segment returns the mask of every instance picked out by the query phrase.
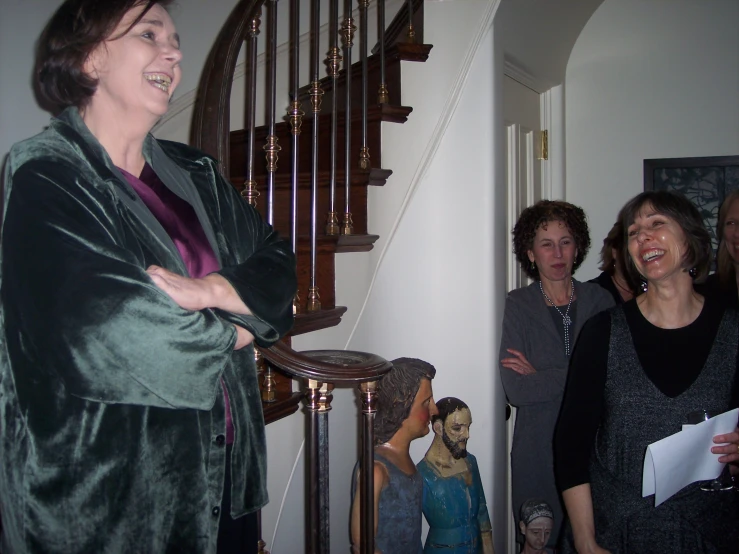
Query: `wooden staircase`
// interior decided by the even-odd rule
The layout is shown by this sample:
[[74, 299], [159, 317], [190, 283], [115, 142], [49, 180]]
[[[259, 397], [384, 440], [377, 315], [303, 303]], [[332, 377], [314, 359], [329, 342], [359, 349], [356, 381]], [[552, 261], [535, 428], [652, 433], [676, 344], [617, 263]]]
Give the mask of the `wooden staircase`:
[[[376, 355], [341, 350], [296, 352], [290, 348], [292, 336], [338, 325], [347, 308], [335, 305], [335, 254], [370, 251], [378, 238], [368, 227], [367, 203], [369, 186], [384, 186], [392, 174], [391, 168], [382, 168], [382, 122], [405, 123], [413, 108], [401, 105], [402, 61], [425, 62], [432, 47], [423, 43], [423, 0], [412, 0], [403, 4], [385, 32], [385, 80], [389, 93], [388, 102], [378, 103], [378, 92], [381, 81], [379, 43], [367, 59], [367, 144], [370, 154], [370, 169], [361, 169], [359, 152], [362, 145], [362, 59], [351, 64], [351, 98], [350, 209], [353, 221], [352, 234], [327, 235], [325, 231], [330, 199], [332, 97], [336, 93], [339, 110], [337, 133], [335, 207], [340, 222], [344, 211], [344, 137], [346, 81], [344, 69], [338, 75], [335, 91], [332, 76], [320, 80], [324, 92], [319, 114], [312, 114], [308, 85], [297, 92], [304, 112], [298, 150], [297, 203], [297, 274], [301, 301], [292, 332], [279, 343], [260, 352], [275, 378], [274, 399], [263, 403], [265, 420], [268, 424], [297, 411], [301, 399], [306, 402], [307, 423], [306, 438], [310, 470], [306, 494], [308, 517], [306, 552], [328, 554], [328, 415], [334, 383], [352, 383], [359, 386], [362, 409], [362, 440], [360, 497], [362, 504], [362, 553], [373, 553], [372, 462], [374, 406], [377, 384], [392, 365]], [[239, 51], [265, 0], [240, 0], [216, 40], [201, 79], [191, 133], [191, 143], [219, 160], [223, 172], [239, 191], [244, 189], [249, 131], [228, 129], [231, 88]], [[278, 117], [273, 130], [281, 148], [273, 180], [273, 225], [281, 235], [289, 239], [292, 227], [292, 130], [288, 119]], [[320, 294], [321, 309], [308, 312], [306, 305], [311, 274], [312, 135], [313, 117], [319, 117], [317, 180], [316, 284]], [[260, 186], [257, 208], [265, 217], [267, 166], [262, 150], [269, 132], [266, 126], [253, 129], [255, 150], [252, 179]], [[410, 20], [415, 30], [415, 43], [409, 43], [405, 37]], [[303, 391], [292, 391], [295, 378], [303, 384]], [[358, 47], [352, 58], [359, 58]]]
[[[302, 303], [290, 336], [302, 334], [338, 325], [348, 307], [336, 306], [334, 256], [341, 253], [370, 251], [379, 236], [371, 233], [367, 223], [368, 186], [385, 186], [393, 171], [382, 167], [382, 122], [404, 124], [414, 108], [401, 105], [402, 61], [426, 62], [433, 45], [402, 42], [406, 27], [401, 23], [408, 20], [407, 11], [401, 10], [388, 29], [397, 31], [398, 35], [386, 35], [385, 64], [389, 103], [377, 104], [377, 92], [380, 82], [380, 61], [378, 52], [368, 57], [368, 93], [367, 142], [370, 152], [370, 169], [362, 170], [359, 165], [359, 150], [361, 143], [361, 60], [352, 64], [352, 113], [351, 140], [352, 148], [350, 201], [355, 233], [348, 235], [325, 235], [325, 223], [329, 208], [330, 135], [332, 94], [338, 93], [339, 114], [337, 143], [343, 146], [345, 134], [345, 69], [340, 72], [337, 92], [330, 77], [322, 78], [321, 83], [324, 93], [318, 127], [324, 131], [319, 135], [318, 198], [319, 229], [317, 251], [317, 283], [320, 291], [321, 311], [307, 312], [305, 308], [310, 272], [310, 212], [311, 156], [312, 140], [309, 132], [314, 115], [307, 112], [303, 119], [299, 150], [298, 229], [298, 286]], [[274, 127], [281, 149], [275, 179], [274, 204], [274, 226], [282, 236], [289, 237], [291, 230], [291, 174], [290, 161], [292, 157], [291, 127], [286, 117]], [[292, 378], [278, 372], [275, 376], [277, 401], [264, 404], [266, 422], [270, 423], [297, 411], [300, 395], [292, 392]], [[246, 130], [230, 131], [229, 179], [239, 191], [244, 189], [248, 134]], [[337, 150], [335, 208], [340, 217], [344, 201], [344, 150], [340, 146]], [[256, 155], [255, 179], [260, 185], [266, 182], [266, 163], [263, 155]], [[422, 2], [415, 2], [416, 8], [414, 23], [417, 38], [422, 36]], [[258, 147], [258, 154], [268, 135], [267, 125], [255, 128], [255, 143]], [[301, 88], [300, 99], [305, 112], [310, 104], [308, 85]], [[256, 208], [265, 216], [265, 191], [261, 189]]]

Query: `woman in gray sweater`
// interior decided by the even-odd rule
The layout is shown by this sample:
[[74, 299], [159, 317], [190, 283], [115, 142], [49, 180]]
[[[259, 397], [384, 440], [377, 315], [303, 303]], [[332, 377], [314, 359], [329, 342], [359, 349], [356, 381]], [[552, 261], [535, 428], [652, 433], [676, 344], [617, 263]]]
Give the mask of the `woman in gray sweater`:
[[523, 211], [513, 230], [515, 254], [524, 271], [534, 282], [529, 286], [510, 292], [506, 301], [500, 350], [500, 369], [502, 381], [509, 403], [518, 408], [511, 455], [513, 499], [513, 513], [518, 514], [522, 503], [531, 498], [544, 498], [554, 511], [554, 525], [549, 545], [556, 545], [563, 518], [563, 509], [555, 483], [553, 464], [552, 439], [566, 381], [569, 357], [582, 326], [593, 315], [614, 305], [611, 296], [597, 284], [576, 282], [572, 276], [586, 256], [590, 245], [589, 230], [583, 210], [567, 202], [543, 200]]

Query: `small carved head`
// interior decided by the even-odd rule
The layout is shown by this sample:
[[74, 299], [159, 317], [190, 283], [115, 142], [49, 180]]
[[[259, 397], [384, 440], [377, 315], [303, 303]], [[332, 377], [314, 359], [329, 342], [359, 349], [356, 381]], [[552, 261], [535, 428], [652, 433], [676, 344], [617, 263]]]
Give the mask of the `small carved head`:
[[383, 444], [391, 439], [408, 418], [419, 390], [424, 379], [431, 381], [437, 372], [434, 366], [420, 359], [404, 358], [399, 358], [392, 361], [393, 367], [379, 383], [379, 391], [377, 395], [377, 413], [374, 424], [375, 440], [375, 445]]
[[470, 409], [463, 401], [453, 397], [446, 397], [436, 403], [438, 413], [432, 417], [433, 432], [442, 439], [443, 443], [455, 459], [467, 457], [467, 442], [469, 438], [469, 431], [472, 421]]

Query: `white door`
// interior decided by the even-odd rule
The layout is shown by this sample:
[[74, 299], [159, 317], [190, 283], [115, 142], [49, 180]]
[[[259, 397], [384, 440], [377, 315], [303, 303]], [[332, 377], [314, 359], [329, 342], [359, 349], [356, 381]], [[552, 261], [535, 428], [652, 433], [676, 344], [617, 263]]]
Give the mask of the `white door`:
[[[518, 264], [513, 253], [513, 244], [511, 231], [521, 211], [542, 198], [541, 179], [541, 161], [537, 159], [541, 127], [540, 106], [540, 94], [505, 75], [504, 84], [504, 115], [506, 127], [507, 143], [507, 228], [509, 232], [507, 239], [507, 290], [512, 290], [528, 284], [529, 280]], [[516, 411], [512, 406], [510, 417], [507, 422], [507, 447], [509, 455], [507, 459], [507, 513], [508, 523], [507, 550], [508, 554], [518, 554], [516, 539], [519, 530], [511, 508], [510, 454]]]

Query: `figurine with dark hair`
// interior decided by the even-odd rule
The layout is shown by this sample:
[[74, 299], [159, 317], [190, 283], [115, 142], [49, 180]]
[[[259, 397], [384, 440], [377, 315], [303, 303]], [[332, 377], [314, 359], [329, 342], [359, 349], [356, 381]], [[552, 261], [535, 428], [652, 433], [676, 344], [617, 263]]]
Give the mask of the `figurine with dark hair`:
[[[375, 552], [386, 554], [413, 554], [422, 552], [421, 537], [423, 482], [410, 456], [409, 450], [411, 441], [428, 434], [431, 417], [437, 413], [431, 383], [436, 371], [432, 365], [419, 359], [401, 358], [392, 361], [393, 367], [380, 383], [377, 399], [377, 413], [374, 425], [375, 438], [374, 463]], [[358, 463], [352, 481], [351, 541], [353, 551], [357, 552], [360, 539], [360, 514], [359, 495], [356, 490], [359, 479]]]
[[416, 466], [424, 481], [423, 502], [423, 512], [430, 527], [423, 553], [443, 552], [447, 554], [493, 554], [492, 530], [476, 458], [467, 452], [467, 443], [472, 419], [469, 407], [458, 398], [448, 397], [437, 402], [438, 414], [432, 417], [432, 426], [435, 437], [424, 459]]
[[506, 300], [500, 349], [500, 375], [509, 403], [517, 408], [511, 456], [513, 515], [517, 515], [523, 502], [531, 497], [544, 497], [554, 511], [554, 528], [550, 541], [551, 546], [556, 544], [559, 529], [563, 521], [563, 510], [555, 484], [552, 445], [554, 430], [566, 382], [570, 355], [584, 323], [593, 315], [613, 305], [612, 297], [597, 284], [577, 282], [573, 276], [588, 252], [590, 240], [586, 217], [582, 209], [567, 202], [543, 200], [522, 211], [513, 231], [515, 254], [524, 272], [535, 281], [530, 286], [511, 291]]
[[553, 527], [553, 513], [551, 508], [547, 502], [540, 499], [529, 499], [522, 504], [519, 516], [519, 528], [524, 538], [524, 543], [520, 554], [553, 554], [554, 550], [546, 547], [548, 541]]

